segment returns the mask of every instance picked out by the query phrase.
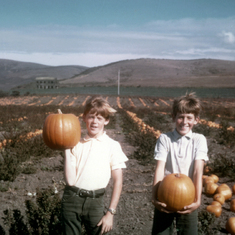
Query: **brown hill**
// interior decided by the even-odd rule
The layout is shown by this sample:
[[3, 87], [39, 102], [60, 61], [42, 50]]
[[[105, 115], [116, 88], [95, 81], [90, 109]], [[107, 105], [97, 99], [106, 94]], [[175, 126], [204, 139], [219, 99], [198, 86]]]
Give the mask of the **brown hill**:
[[75, 75], [79, 74], [88, 68], [87, 67], [81, 66], [48, 66], [34, 63], [22, 62], [10, 60], [0, 59], [0, 90], [6, 91], [14, 87], [25, 85], [30, 83], [34, 81], [36, 77], [45, 77], [43, 76], [55, 77], [60, 80], [70, 78]]
[[120, 84], [123, 86], [140, 86], [147, 87], [151, 86], [158, 87], [235, 87], [235, 61], [229, 61], [209, 59], [185, 60], [146, 59], [138, 59], [136, 60], [127, 60], [89, 69], [78, 75], [60, 82], [61, 84], [66, 85], [70, 84], [77, 85], [92, 85], [109, 86], [117, 84], [118, 76], [118, 70], [120, 70]]
[[120, 84], [123, 86], [159, 87], [235, 87], [235, 61], [229, 61], [208, 59], [188, 60], [175, 60], [153, 59], [142, 59], [121, 61], [97, 67], [89, 68], [82, 66], [48, 66], [39, 64], [0, 59], [0, 90], [6, 91], [13, 88], [26, 86], [29, 87], [34, 81], [36, 77], [56, 77], [62, 86], [108, 86], [117, 85], [118, 73], [120, 69]]

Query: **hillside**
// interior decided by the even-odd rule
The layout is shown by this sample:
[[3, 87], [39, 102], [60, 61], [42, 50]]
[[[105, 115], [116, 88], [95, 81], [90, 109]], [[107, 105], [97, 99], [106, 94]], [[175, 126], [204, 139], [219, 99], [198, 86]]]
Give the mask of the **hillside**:
[[36, 77], [42, 77], [44, 76], [55, 77], [60, 80], [70, 78], [75, 75], [79, 74], [88, 68], [87, 67], [81, 66], [48, 66], [34, 63], [22, 62], [10, 60], [0, 59], [0, 90], [8, 90], [15, 87], [23, 85], [28, 84], [34, 81]]
[[136, 60], [127, 60], [109, 64], [107, 65], [89, 69], [75, 77], [60, 82], [61, 84], [94, 85], [102, 85], [109, 86], [117, 84], [118, 70], [120, 70], [120, 83], [124, 86], [141, 86], [145, 87], [149, 86], [160, 87], [235, 87], [235, 61], [228, 61], [208, 59], [188, 60], [176, 60], [154, 59], [138, 59]]
[[118, 76], [118, 72], [120, 69], [120, 82], [121, 86], [148, 87], [209, 87], [213, 88], [224, 87], [235, 87], [235, 61], [229, 61], [208, 59], [188, 60], [147, 59], [127, 60], [108, 64], [104, 66], [94, 67], [90, 68], [82, 66], [48, 66], [40, 64], [15, 61], [0, 59], [0, 90], [6, 91], [18, 87], [31, 87], [36, 77], [46, 76], [55, 77], [59, 80], [61, 86], [110, 86], [117, 85]]

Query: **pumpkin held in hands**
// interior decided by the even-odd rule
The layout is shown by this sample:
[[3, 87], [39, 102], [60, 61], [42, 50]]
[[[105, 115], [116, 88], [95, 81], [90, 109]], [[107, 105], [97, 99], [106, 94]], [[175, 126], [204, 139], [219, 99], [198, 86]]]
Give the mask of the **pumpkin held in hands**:
[[74, 147], [79, 141], [81, 136], [81, 130], [80, 123], [77, 117], [73, 114], [62, 114], [60, 110], [57, 110], [60, 112], [57, 114], [49, 114], [45, 120], [43, 128], [43, 139], [45, 144], [50, 148], [54, 150], [62, 150]]
[[191, 179], [187, 176], [183, 174], [178, 173], [174, 173], [168, 175], [163, 179], [158, 188], [157, 197], [159, 201], [164, 203], [167, 205], [166, 209], [170, 211], [174, 211], [174, 212], [182, 210], [184, 207], [193, 203], [195, 199], [195, 187]]

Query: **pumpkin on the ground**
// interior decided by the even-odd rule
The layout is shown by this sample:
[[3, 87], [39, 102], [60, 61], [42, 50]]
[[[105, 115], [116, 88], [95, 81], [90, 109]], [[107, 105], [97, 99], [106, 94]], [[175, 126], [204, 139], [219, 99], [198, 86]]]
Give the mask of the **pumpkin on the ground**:
[[225, 201], [231, 198], [232, 196], [232, 191], [228, 185], [226, 184], [222, 184], [216, 189], [216, 193], [220, 193], [224, 195], [225, 199]]
[[225, 202], [225, 198], [224, 195], [220, 193], [216, 193], [213, 197], [213, 200], [219, 202], [222, 206]]
[[158, 188], [157, 195], [157, 197], [159, 201], [164, 203], [167, 205], [166, 209], [170, 211], [174, 211], [174, 212], [182, 210], [185, 206], [189, 205], [194, 202], [195, 198], [195, 187], [191, 179], [187, 176], [183, 174], [177, 173], [173, 173], [168, 175], [167, 175], [161, 182]]
[[211, 205], [222, 206], [220, 202], [216, 201], [212, 201], [211, 204]]
[[79, 141], [81, 136], [81, 130], [80, 123], [77, 117], [73, 114], [62, 114], [60, 110], [58, 111], [61, 113], [55, 114], [49, 114], [45, 120], [43, 128], [43, 139], [45, 144], [50, 148], [54, 150], [62, 150], [74, 147]]
[[206, 184], [205, 183], [204, 191], [206, 195], [213, 195], [215, 192], [218, 186], [216, 183], [210, 182]]
[[214, 179], [214, 183], [217, 183], [219, 181], [219, 177], [217, 175], [213, 174], [211, 174], [210, 177], [212, 177]]
[[203, 186], [204, 186], [208, 183], [214, 183], [214, 178], [210, 176], [206, 177], [203, 179]]
[[235, 183], [232, 187], [232, 193], [235, 194]]
[[232, 199], [230, 203], [230, 210], [233, 212], [235, 212], [235, 199]]
[[207, 211], [215, 215], [217, 218], [221, 215], [222, 211], [222, 207], [221, 206], [213, 205], [208, 205], [206, 209], [207, 209]]
[[211, 170], [211, 166], [210, 168], [209, 166], [205, 164], [204, 169], [204, 173], [205, 175], [210, 173], [212, 169]]
[[231, 235], [235, 235], [235, 217], [231, 217], [227, 220], [226, 225], [226, 229]]

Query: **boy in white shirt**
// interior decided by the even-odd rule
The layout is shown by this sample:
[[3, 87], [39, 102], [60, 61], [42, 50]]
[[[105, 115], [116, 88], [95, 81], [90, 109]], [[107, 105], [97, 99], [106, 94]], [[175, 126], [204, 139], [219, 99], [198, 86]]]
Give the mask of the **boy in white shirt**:
[[[112, 115], [117, 111], [109, 106], [107, 101], [100, 97], [96, 97], [89, 100], [86, 105], [83, 115], [83, 121], [86, 123], [87, 133], [86, 137], [79, 142], [74, 148], [65, 150], [64, 174], [65, 174], [66, 185], [62, 201], [62, 218], [64, 230], [64, 234], [69, 235], [77, 235], [82, 234], [82, 224], [84, 224], [88, 235], [102, 234], [110, 231], [113, 227], [113, 219], [122, 189], [122, 168], [126, 167], [125, 163], [128, 159], [123, 152], [119, 143], [108, 137], [104, 131], [104, 126], [108, 124], [110, 115]], [[103, 194], [111, 176], [113, 180], [113, 189], [110, 204], [105, 214], [104, 209]]]
[[[201, 134], [193, 133], [192, 130], [193, 126], [197, 124], [199, 120], [199, 115], [201, 110], [201, 106], [200, 102], [193, 93], [191, 93], [174, 100], [172, 116], [175, 124], [175, 130], [161, 135], [158, 140], [155, 148], [155, 152], [154, 156], [157, 161], [153, 184], [153, 192], [152, 201], [155, 207], [152, 235], [173, 234], [173, 222], [176, 217], [176, 222], [177, 234], [194, 235], [198, 234], [198, 230], [197, 226], [198, 220], [197, 208], [201, 205], [202, 181], [204, 162], [208, 160], [207, 152], [208, 151], [206, 138]], [[166, 210], [166, 204], [159, 202], [156, 197], [157, 193], [157, 185], [162, 181], [165, 176], [172, 173], [183, 173], [191, 178], [195, 186], [196, 191], [195, 196], [195, 200], [191, 205], [185, 206], [183, 210], [176, 213], [171, 212]]]

